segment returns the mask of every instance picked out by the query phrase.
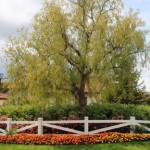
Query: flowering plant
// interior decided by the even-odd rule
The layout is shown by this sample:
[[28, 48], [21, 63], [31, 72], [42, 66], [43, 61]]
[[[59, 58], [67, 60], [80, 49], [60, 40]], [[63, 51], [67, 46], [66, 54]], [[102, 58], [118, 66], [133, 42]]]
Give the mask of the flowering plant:
[[126, 134], [114, 132], [107, 132], [105, 133], [88, 135], [84, 135], [86, 134], [75, 136], [77, 135], [69, 134], [46, 134], [42, 135], [28, 134], [16, 134], [12, 136], [0, 136], [0, 143], [19, 144], [23, 144], [30, 145], [28, 144], [43, 145], [71, 145], [86, 144], [105, 143], [117, 143], [122, 142], [141, 141], [150, 141], [150, 134]]

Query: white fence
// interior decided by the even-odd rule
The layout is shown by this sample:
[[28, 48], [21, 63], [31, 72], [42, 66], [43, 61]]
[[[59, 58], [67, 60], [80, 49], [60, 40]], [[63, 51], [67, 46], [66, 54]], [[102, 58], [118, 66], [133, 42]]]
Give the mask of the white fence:
[[[43, 118], [38, 118], [38, 121], [12, 121], [12, 119], [10, 118], [7, 119], [7, 121], [0, 121], [0, 124], [6, 124], [7, 126], [7, 130], [8, 132], [12, 130], [12, 125], [15, 124], [26, 124], [26, 126], [21, 128], [17, 129], [17, 133], [37, 126], [38, 128], [38, 135], [44, 134], [43, 133], [43, 127], [55, 128], [56, 129], [65, 131], [70, 132], [76, 134], [94, 134], [120, 128], [128, 126], [130, 126], [130, 129], [132, 129], [136, 126], [138, 126], [142, 127], [146, 130], [150, 132], [150, 128], [147, 127], [142, 124], [150, 124], [150, 121], [138, 120], [135, 119], [135, 117], [130, 117], [130, 120], [89, 120], [88, 117], [84, 117], [84, 120], [70, 120], [52, 121], [43, 121]], [[74, 124], [72, 123], [80, 124], [84, 124], [84, 133], [83, 131], [79, 131], [74, 129], [72, 129], [65, 127], [60, 126], [57, 124]], [[93, 130], [94, 131], [89, 131], [89, 124], [92, 124], [90, 123], [98, 124], [102, 124], [104, 123], [111, 124], [112, 126], [107, 127], [99, 129]], [[0, 135], [6, 135], [6, 131], [0, 128]], [[130, 133], [133, 133], [133, 130], [130, 130]], [[113, 123], [114, 125], [112, 125]]]

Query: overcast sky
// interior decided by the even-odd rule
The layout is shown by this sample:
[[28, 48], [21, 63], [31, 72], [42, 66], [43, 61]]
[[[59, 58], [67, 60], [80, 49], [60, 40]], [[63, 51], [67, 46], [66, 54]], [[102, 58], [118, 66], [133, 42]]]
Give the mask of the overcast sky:
[[[15, 35], [18, 33], [16, 32], [19, 27], [26, 26], [30, 23], [34, 15], [37, 11], [39, 11], [42, 6], [42, 0], [0, 0], [0, 59], [3, 58], [3, 54], [2, 47], [5, 43], [6, 39], [7, 39], [8, 35]], [[135, 10], [139, 10], [141, 18], [145, 21], [146, 25], [146, 26], [150, 31], [150, 0], [124, 0], [125, 6], [127, 8], [131, 8]], [[143, 69], [142, 72], [141, 76], [145, 83], [147, 91], [150, 91], [150, 69]], [[1, 60], [0, 63], [0, 73], [6, 73], [4, 65], [4, 62], [3, 64]], [[148, 37], [147, 35], [147, 40], [150, 41], [150, 34]]]

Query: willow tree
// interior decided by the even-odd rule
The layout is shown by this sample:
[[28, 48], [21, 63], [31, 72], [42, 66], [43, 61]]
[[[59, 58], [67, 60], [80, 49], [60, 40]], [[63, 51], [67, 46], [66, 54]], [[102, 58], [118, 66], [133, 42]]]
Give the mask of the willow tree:
[[[40, 12], [35, 15], [30, 32], [21, 31], [17, 38], [12, 38], [6, 47], [6, 55], [10, 62], [8, 69], [8, 74], [11, 80], [10, 91], [13, 95], [23, 98], [23, 96], [25, 101], [31, 99], [37, 99], [42, 100], [50, 98], [59, 100], [64, 99], [72, 100], [74, 98], [78, 103], [82, 112], [86, 112], [87, 100], [87, 95], [92, 98], [105, 99], [111, 93], [115, 92], [116, 83], [121, 84], [120, 80], [116, 81], [116, 78], [121, 78], [121, 74], [129, 78], [134, 72], [127, 71], [129, 66], [133, 71], [137, 64], [138, 56], [143, 56], [145, 48], [145, 36], [147, 32], [144, 29], [144, 24], [138, 16], [138, 13], [132, 12], [134, 11], [125, 12], [121, 0], [66, 0], [62, 1], [56, 0], [55, 1], [45, 2]], [[125, 62], [129, 62], [128, 67], [125, 67], [127, 63]]]

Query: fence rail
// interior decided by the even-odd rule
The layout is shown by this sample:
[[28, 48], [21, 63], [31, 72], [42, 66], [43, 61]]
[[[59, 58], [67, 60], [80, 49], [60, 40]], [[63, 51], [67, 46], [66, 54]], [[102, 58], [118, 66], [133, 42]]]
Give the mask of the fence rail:
[[[88, 117], [84, 117], [84, 120], [70, 120], [52, 121], [43, 121], [43, 118], [38, 118], [38, 120], [36, 121], [13, 121], [12, 118], [8, 118], [7, 121], [0, 121], [0, 124], [6, 124], [7, 128], [6, 128], [8, 132], [12, 130], [12, 125], [15, 124], [24, 124], [27, 126], [17, 129], [17, 133], [34, 127], [38, 127], [38, 135], [44, 134], [43, 133], [43, 127], [55, 128], [56, 129], [65, 131], [70, 132], [76, 134], [94, 134], [120, 128], [128, 126], [130, 126], [130, 133], [133, 133], [133, 128], [136, 126], [141, 126], [146, 130], [150, 132], [150, 128], [147, 127], [142, 124], [150, 124], [150, 121], [140, 120], [136, 120], [135, 117], [130, 117], [130, 120], [89, 120]], [[74, 124], [72, 123], [80, 124], [84, 124], [84, 133], [83, 131], [79, 131], [74, 129], [72, 129], [65, 127], [60, 126], [57, 124]], [[111, 124], [112, 126], [107, 127], [99, 129], [93, 130], [94, 131], [89, 131], [89, 124], [91, 124], [92, 123], [99, 124], [108, 123], [106, 124]], [[6, 131], [5, 130], [0, 128], [0, 135], [6, 135]], [[113, 124], [115, 125], [112, 125]]]

